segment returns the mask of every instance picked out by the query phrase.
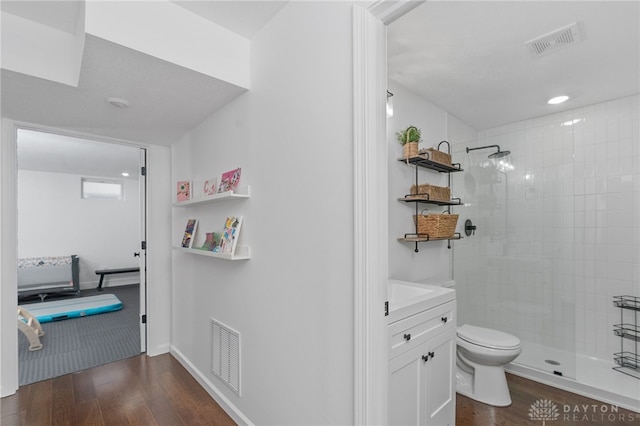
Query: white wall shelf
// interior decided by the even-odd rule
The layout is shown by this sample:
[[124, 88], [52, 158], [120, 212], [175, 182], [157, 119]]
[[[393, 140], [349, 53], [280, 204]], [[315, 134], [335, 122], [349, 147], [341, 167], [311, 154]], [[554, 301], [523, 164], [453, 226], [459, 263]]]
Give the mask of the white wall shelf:
[[171, 206], [178, 207], [189, 207], [198, 205], [203, 204], [220, 202], [233, 200], [236, 199], [245, 199], [250, 198], [250, 186], [242, 186], [238, 187], [236, 191], [231, 191], [220, 193], [205, 197], [196, 198], [186, 201], [174, 202]]
[[178, 246], [174, 246], [173, 250], [190, 254], [198, 255], [222, 259], [227, 260], [247, 260], [251, 258], [250, 253], [250, 246], [237, 246], [234, 254], [226, 254], [209, 251], [200, 249], [190, 248], [185, 248]]

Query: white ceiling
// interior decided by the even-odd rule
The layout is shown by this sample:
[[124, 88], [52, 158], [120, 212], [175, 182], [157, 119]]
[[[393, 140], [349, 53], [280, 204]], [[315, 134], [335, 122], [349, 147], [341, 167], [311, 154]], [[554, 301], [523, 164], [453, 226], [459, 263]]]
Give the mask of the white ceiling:
[[[120, 139], [165, 145], [175, 142], [221, 107], [245, 91], [241, 88], [159, 59], [90, 35], [86, 35], [79, 85], [74, 87], [2, 69], [2, 111], [4, 116], [28, 122]], [[114, 108], [107, 101], [107, 97], [121, 97], [130, 101], [130, 107], [125, 109]]]
[[[475, 128], [481, 130], [638, 93], [640, 89], [640, 1], [428, 1], [393, 23], [388, 27], [388, 57], [389, 79], [406, 87]], [[583, 41], [535, 58], [525, 46], [525, 42], [577, 21]], [[550, 97], [562, 94], [571, 96], [570, 102], [552, 108], [545, 103]]]
[[[639, 92], [640, 13], [638, 1], [548, 1], [428, 1], [388, 27], [389, 78], [419, 94], [477, 129], [483, 129], [544, 115], [566, 108], [573, 108]], [[92, 36], [87, 36], [79, 87], [75, 88], [2, 69], [2, 114], [14, 119], [114, 138], [169, 145], [239, 94], [241, 89], [198, 73]], [[177, 1], [177, 4], [249, 39], [282, 9], [286, 1]], [[32, 2], [3, 0], [2, 10], [72, 33], [83, 2], [48, 1]], [[528, 40], [577, 21], [584, 41], [538, 58], [531, 56], [524, 44]], [[546, 99], [561, 92], [571, 95], [573, 99], [562, 107], [550, 108], [545, 103]], [[131, 107], [126, 110], [116, 109], [105, 102], [107, 95], [130, 99]], [[56, 152], [40, 147], [37, 151], [54, 160]], [[116, 160], [110, 174], [119, 173], [122, 160]], [[60, 164], [83, 164], [75, 161], [56, 161]]]
[[[244, 92], [244, 89], [179, 66], [87, 34], [86, 38], [78, 87], [73, 87], [2, 69], [1, 86], [2, 116], [28, 123], [32, 123], [110, 138], [169, 146], [220, 108]], [[89, 143], [85, 140], [37, 133], [22, 137], [24, 143], [19, 144], [20, 168], [108, 177], [119, 177], [123, 167], [131, 168], [132, 161], [137, 162], [137, 156], [132, 160], [130, 151], [116, 145], [110, 154], [104, 151], [111, 145]], [[173, 1], [179, 5], [246, 38], [251, 38], [285, 5], [287, 1]], [[1, 10], [68, 33], [74, 33], [82, 10], [83, 1], [5, 1], [0, 2]], [[122, 97], [130, 102], [130, 108], [119, 109], [107, 104], [106, 97]]]
[[250, 39], [269, 21], [283, 8], [287, 1], [237, 1], [214, 1], [192, 0], [171, 0], [172, 2], [185, 8], [200, 16], [228, 29], [246, 38]]
[[[87, 177], [102, 177], [120, 179], [138, 179], [140, 167], [140, 149], [131, 146], [108, 143], [23, 129], [19, 129], [18, 134], [17, 156], [18, 160], [18, 168], [22, 170], [43, 171], [47, 172], [75, 174]], [[123, 177], [122, 172], [128, 172], [130, 177]]]

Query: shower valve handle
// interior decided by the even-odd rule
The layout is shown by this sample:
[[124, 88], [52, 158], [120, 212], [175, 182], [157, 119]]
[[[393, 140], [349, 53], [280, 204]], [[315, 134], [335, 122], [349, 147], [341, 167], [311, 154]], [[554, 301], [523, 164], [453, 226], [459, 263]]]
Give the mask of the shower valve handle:
[[411, 339], [411, 334], [404, 334], [404, 339], [408, 341]]
[[465, 235], [468, 236], [475, 235], [476, 226], [472, 224], [471, 220], [467, 219], [465, 222]]

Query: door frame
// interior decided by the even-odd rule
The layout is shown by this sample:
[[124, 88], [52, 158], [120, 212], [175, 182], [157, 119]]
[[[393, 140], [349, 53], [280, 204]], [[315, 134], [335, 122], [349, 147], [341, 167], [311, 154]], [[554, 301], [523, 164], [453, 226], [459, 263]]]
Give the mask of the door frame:
[[[19, 387], [18, 335], [15, 328], [16, 313], [17, 275], [17, 131], [21, 129], [94, 140], [100, 142], [122, 145], [138, 148], [146, 152], [150, 149], [150, 145], [100, 136], [3, 118], [0, 149], [0, 180], [1, 184], [0, 203], [0, 226], [2, 230], [0, 241], [0, 378], [0, 397], [8, 396], [16, 392]], [[148, 347], [148, 329], [151, 324], [147, 315], [147, 320], [144, 347], [146, 351]], [[149, 221], [146, 190], [144, 199], [145, 207], [145, 224]], [[145, 284], [144, 297], [141, 293], [141, 309], [144, 302], [146, 314], [147, 293]]]
[[386, 320], [384, 308], [387, 297], [388, 263], [388, 165], [386, 115], [387, 73], [386, 26], [424, 2], [408, 0], [382, 0], [371, 3], [353, 5], [353, 30], [354, 174], [354, 416], [354, 425], [387, 425], [388, 369]]

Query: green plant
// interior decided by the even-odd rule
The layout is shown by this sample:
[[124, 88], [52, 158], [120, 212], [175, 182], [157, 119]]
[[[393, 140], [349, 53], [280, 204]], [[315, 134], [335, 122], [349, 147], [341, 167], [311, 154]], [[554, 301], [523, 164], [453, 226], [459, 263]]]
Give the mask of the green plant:
[[401, 132], [396, 132], [396, 134], [398, 141], [401, 145], [405, 145], [406, 143], [413, 142], [419, 142], [421, 137], [421, 130], [414, 126], [409, 126]]

